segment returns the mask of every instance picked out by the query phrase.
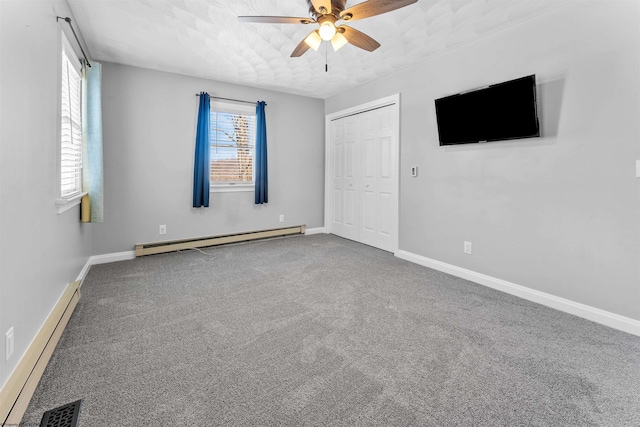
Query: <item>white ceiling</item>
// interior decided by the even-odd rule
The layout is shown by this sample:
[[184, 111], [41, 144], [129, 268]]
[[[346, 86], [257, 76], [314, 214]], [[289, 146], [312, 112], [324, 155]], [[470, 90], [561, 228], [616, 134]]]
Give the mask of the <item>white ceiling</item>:
[[[238, 22], [237, 15], [257, 15], [308, 16], [308, 7], [304, 0], [68, 0], [78, 26], [87, 44], [92, 59], [118, 63], [320, 98], [326, 98], [422, 61], [431, 56], [523, 22], [533, 17], [564, 5], [571, 0], [420, 0], [415, 4], [386, 14], [351, 22], [350, 26], [366, 33], [378, 41], [382, 46], [372, 53], [348, 45], [335, 53], [329, 44], [327, 59], [330, 71], [325, 72], [325, 46], [316, 51], [310, 50], [299, 58], [289, 58], [296, 45], [316, 26], [299, 24], [250, 24]], [[347, 7], [357, 4], [360, 0], [348, 0]]]

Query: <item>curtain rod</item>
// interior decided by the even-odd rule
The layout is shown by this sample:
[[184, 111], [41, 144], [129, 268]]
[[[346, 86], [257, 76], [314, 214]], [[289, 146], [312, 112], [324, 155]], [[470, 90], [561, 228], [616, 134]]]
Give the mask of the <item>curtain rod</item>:
[[[209, 95], [210, 98], [222, 100], [232, 101], [237, 102], [250, 104], [257, 105], [257, 102], [246, 101], [242, 100], [228, 98], [220, 97], [213, 96]], [[195, 94], [195, 96], [200, 96], [200, 94]], [[267, 105], [266, 102], [265, 105]]]
[[58, 20], [62, 19], [68, 23], [80, 49], [86, 62], [88, 67], [91, 67], [91, 64], [85, 53], [77, 35], [71, 23], [71, 19], [68, 17], [64, 17], [57, 16], [55, 21], [60, 21]]

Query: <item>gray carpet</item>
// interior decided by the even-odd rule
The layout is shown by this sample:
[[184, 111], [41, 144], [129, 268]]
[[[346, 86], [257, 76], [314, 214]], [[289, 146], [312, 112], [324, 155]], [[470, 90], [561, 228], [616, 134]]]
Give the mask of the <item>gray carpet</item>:
[[636, 337], [457, 278], [394, 258], [392, 254], [332, 236], [314, 235], [206, 249], [209, 255], [193, 251], [153, 256], [92, 267], [82, 287], [82, 297], [32, 399], [22, 423], [38, 425], [44, 411], [83, 398], [80, 426], [336, 425], [505, 426], [636, 426], [640, 425], [640, 337]]

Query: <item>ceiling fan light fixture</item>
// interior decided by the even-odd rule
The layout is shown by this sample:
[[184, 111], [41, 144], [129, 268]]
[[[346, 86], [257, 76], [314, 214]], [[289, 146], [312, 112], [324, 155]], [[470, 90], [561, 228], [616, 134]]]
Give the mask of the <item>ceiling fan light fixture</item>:
[[317, 51], [322, 42], [322, 38], [317, 30], [312, 32], [311, 32], [304, 40], [307, 45], [315, 51]]
[[348, 41], [344, 35], [340, 32], [337, 32], [333, 38], [331, 39], [331, 43], [334, 50], [335, 51], [337, 51], [348, 43]]
[[239, 22], [258, 23], [297, 24], [306, 24], [317, 23], [320, 27], [300, 41], [291, 54], [291, 57], [301, 57], [308, 49], [318, 50], [323, 41], [331, 41], [335, 52], [348, 43], [366, 51], [372, 52], [380, 47], [379, 43], [368, 35], [346, 25], [336, 27], [335, 23], [341, 20], [347, 21], [362, 19], [384, 14], [418, 2], [420, 0], [371, 0], [363, 1], [356, 5], [345, 9], [348, 0], [306, 0], [309, 10], [309, 18], [304, 18], [285, 16], [238, 16]]
[[325, 21], [321, 23], [319, 31], [320, 36], [322, 40], [328, 41], [332, 40], [332, 39], [336, 33], [336, 28], [334, 24], [330, 21]]

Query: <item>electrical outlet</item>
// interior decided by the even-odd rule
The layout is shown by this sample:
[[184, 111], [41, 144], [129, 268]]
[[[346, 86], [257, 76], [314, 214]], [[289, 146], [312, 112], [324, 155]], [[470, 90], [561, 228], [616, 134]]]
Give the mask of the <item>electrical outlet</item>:
[[12, 355], [14, 351], [14, 329], [12, 326], [5, 334], [5, 361], [8, 361], [9, 359]]
[[167, 230], [166, 225], [160, 225], [159, 228], [159, 234], [162, 235], [166, 234], [167, 232]]
[[472, 243], [467, 241], [465, 241], [464, 244], [464, 253], [467, 254], [472, 254]]
[[280, 223], [284, 222], [284, 214], [280, 214], [279, 217], [279, 221]]
[[418, 167], [416, 166], [412, 166], [411, 169], [411, 176], [413, 177], [417, 177], [418, 175]]

